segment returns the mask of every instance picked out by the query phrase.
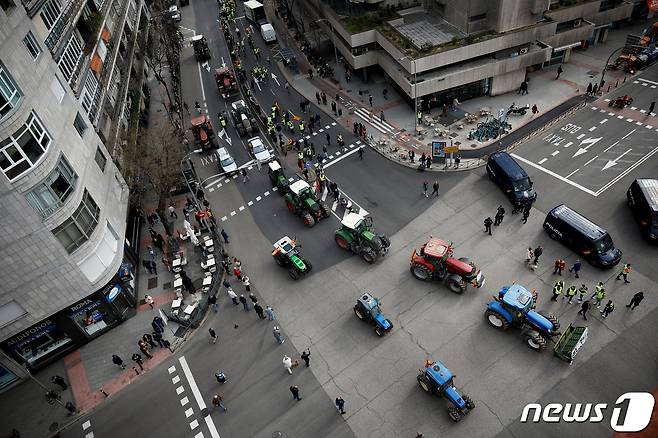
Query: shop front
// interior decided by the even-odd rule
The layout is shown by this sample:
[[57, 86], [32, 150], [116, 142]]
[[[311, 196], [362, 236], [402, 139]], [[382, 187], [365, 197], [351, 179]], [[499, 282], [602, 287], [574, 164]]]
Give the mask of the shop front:
[[[39, 369], [99, 336], [133, 315], [136, 304], [134, 285], [134, 265], [125, 262], [109, 284], [85, 298], [58, 312], [10, 338], [0, 343], [0, 347], [15, 361], [26, 366], [31, 372]], [[11, 375], [0, 370], [0, 385], [6, 380], [12, 379]]]

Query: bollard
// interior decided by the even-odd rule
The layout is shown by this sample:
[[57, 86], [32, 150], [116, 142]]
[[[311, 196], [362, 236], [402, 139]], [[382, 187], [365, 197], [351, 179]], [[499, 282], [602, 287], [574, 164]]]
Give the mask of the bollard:
[[110, 395], [102, 388], [100, 389], [99, 390], [104, 397], [108, 397]]
[[608, 93], [610, 90], [610, 86], [611, 86], [609, 83], [607, 90]]
[[617, 79], [615, 87], [616, 89], [619, 85], [619, 80]]
[[136, 375], [140, 375], [140, 374], [139, 370], [135, 367], [133, 367], [134, 372], [135, 370]]
[[623, 83], [627, 82], [626, 81], [626, 74], [624, 77]]

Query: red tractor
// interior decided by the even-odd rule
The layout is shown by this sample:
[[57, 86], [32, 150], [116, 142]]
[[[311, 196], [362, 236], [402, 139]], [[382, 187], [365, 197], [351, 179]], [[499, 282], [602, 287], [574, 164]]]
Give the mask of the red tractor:
[[195, 145], [198, 149], [199, 146], [202, 150], [207, 150], [213, 148], [218, 148], [219, 146], [215, 137], [214, 130], [212, 124], [205, 115], [199, 115], [191, 120], [191, 130], [194, 137]]
[[415, 278], [425, 281], [436, 279], [440, 281], [445, 281], [448, 287], [452, 292], [460, 294], [464, 292], [469, 284], [477, 288], [483, 287], [485, 280], [484, 276], [481, 272], [469, 259], [464, 257], [457, 259], [453, 258], [453, 246], [438, 238], [431, 237], [428, 242], [424, 244], [418, 253], [414, 248], [411, 256], [410, 265], [411, 272]]
[[238, 88], [234, 73], [230, 69], [229, 67], [222, 67], [216, 69], [214, 73], [216, 84], [221, 95], [225, 99], [233, 95], [238, 93]]

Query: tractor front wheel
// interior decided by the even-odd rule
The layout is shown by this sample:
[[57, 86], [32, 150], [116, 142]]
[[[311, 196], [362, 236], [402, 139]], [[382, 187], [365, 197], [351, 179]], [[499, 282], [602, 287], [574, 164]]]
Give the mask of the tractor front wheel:
[[310, 262], [308, 260], [304, 259], [302, 259], [302, 260], [306, 267], [306, 271], [309, 272], [312, 270], [312, 266]]
[[341, 249], [350, 251], [350, 245], [348, 241], [346, 239], [339, 235], [336, 235], [335, 237], [335, 241], [336, 243]]
[[296, 268], [291, 268], [289, 271], [289, 275], [291, 279], [296, 280], [298, 280], [300, 277], [301, 276], [299, 272]]
[[385, 331], [378, 326], [376, 326], [375, 329], [375, 333], [380, 337], [384, 336], [386, 333]]
[[452, 421], [457, 422], [461, 421], [462, 417], [462, 415], [458, 412], [456, 408], [452, 406], [448, 406], [448, 412], [449, 416]]
[[431, 392], [429, 382], [425, 374], [420, 374], [417, 376], [417, 380], [420, 387], [426, 392]]
[[361, 254], [362, 259], [368, 263], [371, 264], [375, 262], [377, 258], [377, 256], [375, 252], [370, 248], [364, 248], [364, 249]]
[[422, 265], [418, 264], [413, 264], [410, 269], [412, 274], [416, 279], [423, 281], [427, 281], [431, 279], [432, 278], [432, 274], [428, 268]]
[[449, 290], [457, 294], [461, 294], [464, 292], [465, 288], [463, 285], [462, 278], [454, 274], [450, 275], [449, 275], [446, 279], [446, 284]]
[[360, 310], [356, 305], [354, 308], [354, 312], [357, 317], [358, 318], [363, 321], [365, 317], [364, 316]]
[[309, 213], [305, 213], [302, 217], [303, 223], [309, 228], [314, 226], [315, 224], [315, 220], [311, 214]]
[[530, 331], [524, 335], [524, 342], [532, 349], [538, 352], [544, 350], [547, 346], [547, 342], [545, 338], [540, 334], [534, 331]]
[[466, 405], [466, 408], [470, 410], [475, 408], [475, 405], [471, 398], [467, 395], [462, 395], [462, 399], [463, 399]]
[[503, 316], [496, 312], [489, 309], [485, 312], [485, 316], [488, 322], [494, 327], [503, 330], [507, 330], [509, 327], [509, 323]]

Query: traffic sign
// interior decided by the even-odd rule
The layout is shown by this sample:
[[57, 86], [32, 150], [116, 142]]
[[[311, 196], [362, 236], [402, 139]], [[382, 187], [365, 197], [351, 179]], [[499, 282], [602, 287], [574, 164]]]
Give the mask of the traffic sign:
[[455, 153], [459, 152], [459, 146], [447, 146], [445, 147], [444, 148], [444, 152], [447, 153]]

